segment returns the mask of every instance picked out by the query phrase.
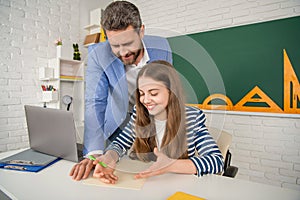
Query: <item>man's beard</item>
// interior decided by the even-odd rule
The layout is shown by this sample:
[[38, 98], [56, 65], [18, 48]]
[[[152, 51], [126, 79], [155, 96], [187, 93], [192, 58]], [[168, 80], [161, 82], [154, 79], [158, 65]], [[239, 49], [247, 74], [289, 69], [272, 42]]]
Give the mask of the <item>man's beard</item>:
[[135, 63], [138, 57], [141, 53], [141, 49], [140, 49], [135, 52], [130, 52], [123, 57], [126, 57], [133, 55], [133, 59], [131, 60], [123, 60], [123, 58], [122, 56], [118, 56], [118, 57], [124, 64], [125, 65], [131, 65]]

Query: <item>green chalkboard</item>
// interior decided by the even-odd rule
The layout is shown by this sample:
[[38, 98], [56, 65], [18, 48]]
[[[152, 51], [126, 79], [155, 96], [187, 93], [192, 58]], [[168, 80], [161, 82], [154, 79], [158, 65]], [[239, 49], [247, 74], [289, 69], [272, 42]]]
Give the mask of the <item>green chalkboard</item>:
[[230, 98], [233, 104], [239, 102], [254, 86], [258, 86], [264, 92], [281, 108], [283, 108], [283, 86], [284, 82], [283, 67], [283, 49], [286, 49], [291, 62], [299, 81], [300, 79], [300, 17], [295, 17], [278, 20], [254, 24], [212, 31], [185, 35], [168, 38], [173, 54], [173, 63], [175, 67], [181, 75], [187, 95], [187, 103], [201, 104], [205, 98], [215, 93], [220, 93], [225, 95]]

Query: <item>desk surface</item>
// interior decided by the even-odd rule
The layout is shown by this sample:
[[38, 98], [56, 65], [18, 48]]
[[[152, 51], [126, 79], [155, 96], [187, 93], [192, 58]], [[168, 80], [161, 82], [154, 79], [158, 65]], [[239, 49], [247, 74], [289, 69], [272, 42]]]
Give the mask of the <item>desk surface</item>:
[[[110, 200], [119, 199], [139, 199], [164, 200], [177, 191], [184, 192], [211, 200], [227, 199], [232, 200], [247, 200], [268, 200], [281, 199], [300, 200], [300, 191], [291, 190], [273, 186], [215, 175], [209, 175], [198, 178], [198, 177], [191, 175], [167, 174], [149, 178], [146, 182], [141, 190], [135, 190], [112, 188], [86, 185], [79, 181], [73, 181], [68, 174], [74, 163], [68, 161], [62, 160], [43, 170], [38, 173], [22, 172], [17, 171], [0, 169], [0, 189], [13, 199], [28, 199], [32, 200], [37, 199], [95, 199], [105, 199]], [[17, 152], [18, 151], [0, 153], [0, 159]]]

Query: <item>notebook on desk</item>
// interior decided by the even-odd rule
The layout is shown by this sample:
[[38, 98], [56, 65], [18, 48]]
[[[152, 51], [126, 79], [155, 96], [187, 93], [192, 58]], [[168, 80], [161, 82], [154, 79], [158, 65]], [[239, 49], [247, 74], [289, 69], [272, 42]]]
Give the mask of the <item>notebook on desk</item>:
[[[81, 159], [82, 154], [79, 154], [76, 142], [76, 130], [72, 112], [56, 109], [25, 105], [25, 112], [28, 130], [30, 149], [24, 151], [1, 160], [2, 168], [4, 164], [12, 166], [22, 166], [22, 164], [28, 166], [38, 166], [43, 167], [48, 165], [61, 158], [72, 161], [77, 162]], [[18, 168], [21, 170], [25, 168]]]

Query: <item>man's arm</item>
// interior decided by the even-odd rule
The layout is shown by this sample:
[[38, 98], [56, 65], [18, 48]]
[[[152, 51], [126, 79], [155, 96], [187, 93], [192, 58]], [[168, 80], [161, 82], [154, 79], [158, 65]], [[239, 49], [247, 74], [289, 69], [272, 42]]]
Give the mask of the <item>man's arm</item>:
[[144, 42], [148, 52], [150, 58], [150, 62], [154, 61], [155, 60], [164, 60], [172, 64], [173, 60], [172, 57], [172, 53], [168, 40], [165, 38], [157, 36], [151, 36], [145, 35], [143, 39]]
[[100, 62], [98, 58], [99, 50], [99, 46], [94, 45], [89, 47], [88, 60], [88, 66], [86, 72], [86, 76], [85, 101], [84, 128], [85, 126], [84, 135], [84, 155], [92, 151], [98, 151], [99, 154], [105, 149], [104, 129], [105, 111], [107, 106], [108, 88], [108, 81]]

